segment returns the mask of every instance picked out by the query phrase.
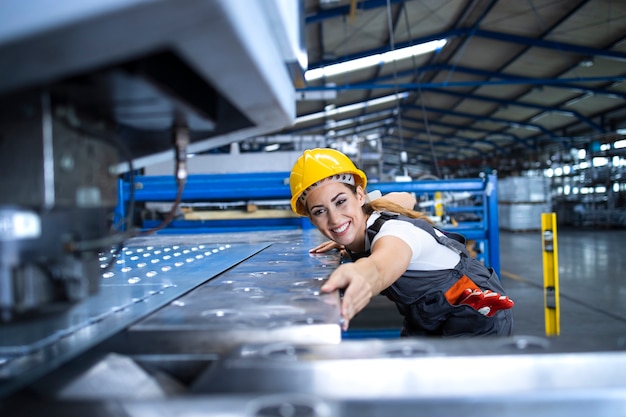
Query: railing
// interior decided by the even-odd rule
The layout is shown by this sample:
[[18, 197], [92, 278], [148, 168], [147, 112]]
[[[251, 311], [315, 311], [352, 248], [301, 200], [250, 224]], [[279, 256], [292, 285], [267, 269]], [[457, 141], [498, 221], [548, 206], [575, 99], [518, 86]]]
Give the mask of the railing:
[[[236, 208], [239, 213], [227, 218], [220, 216], [202, 218], [193, 220], [176, 218], [165, 228], [157, 233], [223, 233], [281, 229], [308, 229], [313, 227], [308, 219], [293, 215], [289, 209], [290, 190], [288, 182], [289, 172], [275, 172], [273, 173], [215, 174], [191, 175], [187, 181], [181, 199], [189, 208], [195, 204], [215, 209]], [[422, 205], [422, 211], [434, 210], [435, 196], [442, 195], [446, 217], [457, 218], [456, 223], [442, 223], [442, 229], [463, 234], [468, 240], [476, 241], [477, 258], [500, 273], [497, 185], [497, 176], [490, 175], [484, 178], [444, 180], [424, 180], [408, 182], [369, 183], [368, 191], [375, 189], [385, 193], [403, 191], [414, 193]], [[138, 203], [145, 202], [174, 202], [177, 192], [177, 185], [174, 176], [137, 176], [134, 180], [134, 201]], [[127, 207], [131, 196], [130, 181], [119, 180], [119, 202], [115, 212], [117, 221], [127, 215]], [[154, 227], [160, 223], [160, 219], [142, 221], [141, 227], [147, 229]], [[268, 211], [256, 210], [257, 206], [274, 208]], [[424, 201], [434, 203], [428, 206]], [[457, 200], [455, 196], [463, 196]]]

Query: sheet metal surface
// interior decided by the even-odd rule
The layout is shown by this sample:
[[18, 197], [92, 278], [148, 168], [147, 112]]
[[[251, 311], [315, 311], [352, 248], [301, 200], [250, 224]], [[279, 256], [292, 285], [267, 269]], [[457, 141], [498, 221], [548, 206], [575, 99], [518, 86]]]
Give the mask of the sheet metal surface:
[[[44, 374], [182, 295], [197, 286], [265, 248], [268, 244], [232, 244], [228, 243], [160, 244], [160, 238], [142, 238], [140, 246], [130, 243], [121, 253], [113, 267], [104, 273], [99, 293], [65, 311], [52, 315], [0, 325], [0, 394], [4, 394]], [[106, 263], [106, 255], [101, 262]]]
[[12, 417], [28, 417], [53, 413], [69, 417], [98, 416], [102, 417], [115, 416], [143, 417], [166, 416], [193, 417], [210, 415], [224, 417], [286, 417], [379, 417], [384, 416], [405, 417], [424, 416], [437, 417], [462, 416], [466, 417], [503, 416], [522, 416], [545, 417], [563, 416], [576, 417], [601, 416], [622, 417], [624, 408], [623, 392], [608, 390], [603, 392], [571, 393], [530, 393], [505, 396], [482, 395], [471, 399], [451, 397], [447, 398], [398, 400], [390, 399], [352, 400], [341, 400], [322, 398], [313, 395], [299, 394], [261, 395], [257, 394], [210, 396], [193, 396], [160, 400], [151, 399], [138, 401], [81, 402], [53, 404], [30, 404], [16, 408], [6, 408]]
[[343, 341], [340, 345], [293, 345], [281, 343], [243, 346], [205, 371], [197, 379], [190, 390], [195, 393], [214, 394], [267, 394], [304, 393], [330, 399], [380, 401], [394, 399], [424, 399], [453, 398], [469, 400], [486, 396], [499, 396], [548, 394], [554, 396], [579, 394], [581, 399], [593, 392], [620, 392], [626, 396], [626, 351], [575, 352], [544, 339], [518, 336], [509, 338], [437, 339], [417, 339]]
[[341, 342], [339, 293], [321, 294], [319, 288], [328, 275], [339, 263], [339, 254], [308, 255], [308, 249], [314, 244], [301, 235], [284, 240], [277, 239], [268, 247], [250, 259], [229, 270], [131, 327], [127, 333], [129, 344], [142, 353], [150, 353], [150, 346], [158, 347], [158, 353], [223, 353], [236, 346], [247, 343], [283, 342], [320, 344]]

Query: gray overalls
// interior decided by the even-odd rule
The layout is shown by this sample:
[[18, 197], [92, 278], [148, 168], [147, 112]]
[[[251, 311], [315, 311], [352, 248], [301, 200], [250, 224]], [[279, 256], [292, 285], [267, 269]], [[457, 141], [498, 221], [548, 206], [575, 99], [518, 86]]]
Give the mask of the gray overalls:
[[[443, 232], [445, 236], [437, 235], [432, 225], [421, 219], [414, 219], [392, 213], [381, 213], [380, 217], [366, 230], [371, 243], [385, 221], [392, 219], [407, 221], [429, 233], [441, 244], [460, 254], [460, 262], [452, 269], [433, 271], [407, 271], [389, 287], [381, 293], [394, 301], [399, 311], [405, 317], [401, 336], [469, 336], [486, 335], [509, 336], [512, 332], [512, 309], [501, 310], [491, 317], [487, 317], [468, 305], [453, 305], [446, 297], [452, 287], [461, 280], [470, 280], [482, 290], [490, 290], [505, 296], [504, 290], [494, 269], [485, 267], [481, 262], [469, 255], [461, 235]], [[369, 255], [370, 251], [359, 253], [349, 253], [352, 260]]]

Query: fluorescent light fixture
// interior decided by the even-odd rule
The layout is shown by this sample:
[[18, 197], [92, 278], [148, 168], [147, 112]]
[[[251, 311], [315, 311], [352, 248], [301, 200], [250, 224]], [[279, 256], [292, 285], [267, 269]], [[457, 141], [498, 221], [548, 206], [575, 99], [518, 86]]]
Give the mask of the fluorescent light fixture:
[[279, 150], [280, 146], [280, 144], [276, 143], [274, 144], [267, 145], [264, 147], [264, 151], [267, 152], [271, 152]]
[[362, 102], [360, 102], [344, 106], [332, 108], [324, 111], [301, 116], [296, 118], [295, 124], [301, 123], [326, 117], [331, 117], [340, 114], [352, 111], [375, 106], [389, 102], [406, 98], [408, 96], [408, 92], [402, 92], [404, 93], [393, 94]]
[[312, 69], [305, 72], [305, 80], [309, 81], [325, 77], [329, 77], [370, 67], [404, 59], [415, 56], [427, 53], [443, 48], [448, 41], [445, 39], [439, 39], [403, 48], [397, 49], [380, 54], [376, 54], [322, 67]]
[[608, 165], [609, 161], [608, 158], [604, 157], [594, 157], [592, 160], [592, 165], [595, 167], [600, 167]]
[[626, 140], [619, 140], [615, 142], [614, 143], [614, 148], [617, 149], [623, 148], [626, 147]]

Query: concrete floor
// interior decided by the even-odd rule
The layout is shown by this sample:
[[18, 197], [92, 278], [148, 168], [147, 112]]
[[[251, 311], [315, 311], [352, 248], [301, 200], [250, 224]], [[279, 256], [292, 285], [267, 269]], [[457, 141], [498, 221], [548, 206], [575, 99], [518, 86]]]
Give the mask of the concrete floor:
[[[558, 232], [558, 247], [560, 302], [560, 334], [549, 338], [582, 350], [623, 349], [626, 345], [626, 246], [626, 230], [600, 230], [560, 228]], [[543, 263], [540, 231], [519, 233], [500, 231], [501, 278], [508, 295], [516, 302], [514, 316], [515, 323], [514, 334], [519, 335], [546, 337], [543, 280]], [[376, 297], [368, 307], [352, 321], [351, 329], [347, 336], [374, 331], [383, 336], [387, 331], [392, 338], [394, 329], [401, 326], [401, 322], [394, 305], [383, 297]]]
[[[561, 228], [558, 232], [558, 248], [560, 303], [560, 338], [572, 343], [590, 347], [621, 348], [626, 346], [626, 264], [626, 230], [599, 230], [568, 228]], [[500, 235], [501, 261], [501, 272], [503, 283], [509, 294], [516, 301], [515, 324], [515, 334], [534, 335], [545, 335], [545, 326], [543, 298], [543, 268], [540, 232], [512, 233], [503, 231]]]

